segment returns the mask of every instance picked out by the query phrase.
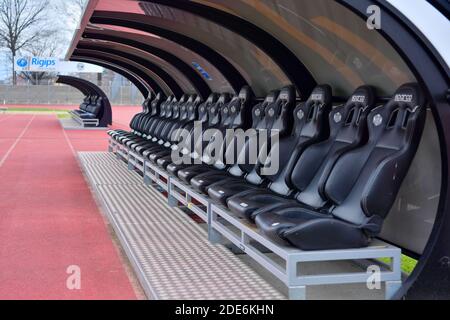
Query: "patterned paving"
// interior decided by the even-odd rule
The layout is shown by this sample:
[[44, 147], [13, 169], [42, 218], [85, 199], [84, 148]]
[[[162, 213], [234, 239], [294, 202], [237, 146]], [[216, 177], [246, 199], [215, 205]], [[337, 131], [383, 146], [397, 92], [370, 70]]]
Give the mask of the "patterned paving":
[[178, 209], [168, 207], [166, 199], [155, 190], [144, 186], [140, 176], [128, 171], [126, 165], [118, 161], [111, 153], [79, 153], [80, 160], [95, 190], [107, 209], [107, 213], [123, 245], [135, 267], [142, 284], [147, 293], [154, 298], [168, 300], [178, 299], [211, 300], [231, 299], [236, 300], [261, 300], [284, 299], [283, 295], [223, 246], [209, 244], [205, 231]]

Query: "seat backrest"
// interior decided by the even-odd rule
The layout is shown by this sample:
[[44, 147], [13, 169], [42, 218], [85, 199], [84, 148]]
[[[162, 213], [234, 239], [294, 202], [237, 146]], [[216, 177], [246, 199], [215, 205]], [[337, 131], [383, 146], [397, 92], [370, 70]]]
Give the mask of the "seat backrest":
[[82, 103], [80, 105], [80, 110], [85, 111], [86, 107], [90, 104], [91, 97], [89, 94], [88, 96], [84, 96], [86, 97], [84, 98]]
[[216, 93], [212, 93], [205, 102], [199, 105], [198, 112], [198, 121], [204, 124], [208, 123], [209, 119], [209, 110], [216, 104], [219, 97], [220, 96]]
[[149, 114], [151, 111], [150, 107], [151, 101], [151, 99], [147, 98], [142, 104], [142, 108], [143, 110], [141, 114]]
[[158, 93], [154, 99], [152, 101], [150, 105], [152, 115], [156, 115], [159, 114], [160, 109], [161, 105], [164, 101], [165, 97], [164, 94], [160, 93]]
[[255, 97], [252, 89], [248, 86], [244, 86], [240, 91], [238, 95], [234, 96], [228, 106], [229, 114], [228, 120], [225, 124], [225, 127], [232, 129], [237, 128], [247, 129], [251, 126], [252, 120], [252, 106], [254, 105], [254, 101]]
[[166, 100], [166, 101], [161, 104], [159, 115], [160, 118], [165, 118], [167, 113], [168, 107], [172, 102], [175, 98], [174, 96], [169, 96]]
[[328, 139], [322, 142], [313, 145], [304, 150], [293, 169], [291, 176], [291, 182], [294, 188], [293, 192], [299, 192], [296, 196], [297, 200], [314, 208], [322, 208], [327, 204], [328, 200], [324, 193], [325, 183], [338, 159], [345, 153], [355, 149], [366, 142], [368, 137], [367, 124], [367, 118], [370, 112], [375, 107], [375, 92], [373, 88], [369, 86], [362, 86], [357, 89], [344, 106], [337, 107], [330, 112], [330, 135]]
[[208, 121], [207, 128], [203, 128], [205, 129], [214, 128], [220, 126], [221, 122], [221, 116], [222, 108], [228, 104], [230, 100], [230, 96], [228, 93], [221, 94], [216, 103], [212, 106], [211, 107], [208, 112]]
[[[273, 104], [277, 101], [280, 91], [278, 90], [274, 90], [269, 93], [261, 103], [259, 103], [252, 108], [252, 128], [257, 132], [260, 130], [267, 130], [270, 124], [267, 120], [267, 109]], [[255, 166], [254, 162], [253, 165], [250, 160], [250, 152], [252, 152], [254, 146], [258, 146], [258, 136], [248, 137], [242, 149], [238, 151], [237, 163], [231, 167], [229, 171], [232, 175], [239, 176], [251, 172]], [[258, 149], [256, 152], [258, 153]]]
[[[267, 162], [273, 143], [271, 139], [272, 134], [277, 134], [279, 138], [281, 138], [287, 135], [291, 132], [293, 125], [293, 120], [292, 113], [295, 107], [296, 99], [296, 91], [294, 86], [290, 85], [282, 88], [275, 102], [267, 107], [265, 119], [267, 127], [262, 129], [267, 129], [267, 142], [260, 145], [258, 151], [258, 161], [246, 178], [250, 182], [254, 184], [260, 184], [264, 181], [260, 174], [259, 169]], [[263, 140], [259, 140], [260, 143]]]
[[[267, 168], [277, 165], [273, 160], [273, 156], [278, 157], [278, 169], [276, 173], [264, 175], [264, 178], [271, 182], [269, 188], [276, 193], [286, 196], [290, 194], [292, 189], [291, 176], [293, 170], [301, 154], [311, 145], [327, 138], [329, 134], [329, 126], [328, 119], [332, 106], [332, 88], [328, 85], [319, 85], [314, 90], [306, 102], [298, 104], [293, 113], [294, 124], [290, 135], [281, 138], [277, 144], [271, 147], [271, 151], [268, 157], [268, 162], [263, 165]], [[261, 168], [257, 172], [262, 175]]]
[[253, 93], [250, 87], [246, 86], [241, 89], [238, 95], [234, 96], [229, 103], [224, 105], [221, 110], [221, 122], [217, 127], [216, 133], [210, 139], [209, 143], [205, 143], [205, 145], [203, 161], [209, 164], [217, 163], [219, 166], [223, 166], [223, 158], [228, 150], [228, 146], [232, 147], [236, 145], [234, 139], [226, 139], [227, 130], [232, 129], [247, 129], [242, 126], [249, 124], [250, 111], [250, 104], [253, 99]]
[[179, 119], [181, 114], [181, 109], [186, 103], [189, 97], [188, 95], [183, 95], [181, 99], [176, 103], [173, 105], [172, 112], [172, 119]]
[[293, 122], [292, 113], [295, 107], [296, 101], [296, 91], [294, 86], [290, 85], [281, 89], [280, 93], [275, 103], [270, 106], [266, 111], [266, 116], [270, 125], [270, 129], [278, 131], [280, 135], [289, 134], [292, 128]]
[[400, 87], [393, 97], [385, 106], [379, 107], [372, 111], [368, 118], [369, 134], [369, 141], [365, 146], [346, 154], [339, 160], [328, 179], [325, 188], [325, 193], [335, 206], [332, 211], [333, 216], [362, 227], [369, 236], [377, 236], [381, 230], [383, 221], [391, 209], [404, 178], [416, 153], [423, 132], [426, 116], [426, 97], [419, 85], [415, 83], [409, 83]]
[[188, 120], [189, 114], [188, 110], [189, 108], [192, 104], [196, 96], [197, 95], [190, 95], [186, 102], [181, 104], [180, 107], [180, 113], [179, 120], [180, 122], [184, 122]]
[[174, 110], [177, 106], [179, 102], [178, 103], [178, 99], [174, 97], [172, 100], [173, 101], [166, 106], [165, 114], [165, 118], [167, 119], [171, 119], [173, 115], [174, 111]]
[[188, 121], [191, 122], [196, 120], [199, 119], [199, 106], [200, 106], [202, 102], [202, 98], [199, 96], [195, 96], [195, 99], [189, 104], [188, 109]]

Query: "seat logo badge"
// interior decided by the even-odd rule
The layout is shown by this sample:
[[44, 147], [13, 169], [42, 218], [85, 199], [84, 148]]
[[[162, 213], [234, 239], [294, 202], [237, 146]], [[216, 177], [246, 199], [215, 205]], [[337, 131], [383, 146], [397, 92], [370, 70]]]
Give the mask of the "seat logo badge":
[[395, 97], [395, 101], [398, 102], [412, 102], [413, 98], [413, 95], [401, 94], [397, 94]]
[[335, 123], [340, 123], [342, 120], [342, 114], [339, 112], [334, 115], [334, 119]]
[[269, 116], [272, 117], [276, 114], [275, 113], [274, 109], [270, 109], [268, 113]]
[[249, 205], [245, 203], [241, 203], [240, 206], [244, 208], [247, 208], [248, 206]]
[[314, 94], [311, 96], [311, 100], [314, 100], [319, 101], [323, 99], [323, 95], [321, 94]]
[[259, 117], [261, 114], [261, 113], [260, 109], [256, 109], [258, 110], [255, 110], [255, 116]]
[[374, 116], [373, 120], [373, 124], [377, 127], [381, 125], [382, 125], [383, 121], [383, 117], [379, 114], [378, 114]]
[[297, 112], [297, 116], [299, 120], [302, 120], [303, 119], [305, 115], [303, 111], [304, 110], [300, 110]]
[[356, 102], [363, 103], [365, 102], [365, 96], [353, 96], [352, 98], [352, 102]]

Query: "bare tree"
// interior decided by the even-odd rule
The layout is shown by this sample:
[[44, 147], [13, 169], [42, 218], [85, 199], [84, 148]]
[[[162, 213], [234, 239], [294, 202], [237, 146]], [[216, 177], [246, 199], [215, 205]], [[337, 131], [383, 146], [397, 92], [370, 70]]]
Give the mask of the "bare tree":
[[11, 52], [11, 63], [13, 70], [13, 84], [17, 85], [17, 78], [15, 73], [13, 64], [14, 58], [19, 52], [22, 49], [28, 46], [45, 33], [49, 33], [47, 29], [38, 27], [45, 21], [45, 14], [49, 1], [47, 0], [0, 0], [0, 40]]
[[62, 1], [60, 0], [56, 0], [53, 5], [55, 10], [68, 18], [68, 22], [73, 25], [78, 23], [81, 16], [84, 10], [87, 0], [66, 0]]

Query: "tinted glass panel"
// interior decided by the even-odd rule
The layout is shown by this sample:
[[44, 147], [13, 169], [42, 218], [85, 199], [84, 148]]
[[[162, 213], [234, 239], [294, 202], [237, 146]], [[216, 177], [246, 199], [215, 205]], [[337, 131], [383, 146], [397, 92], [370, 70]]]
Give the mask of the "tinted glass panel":
[[141, 70], [158, 83], [163, 90], [166, 95], [170, 95], [172, 93], [168, 86], [166, 84], [161, 78], [151, 71], [145, 68], [131, 60], [119, 57], [106, 53], [100, 53], [96, 51], [92, 50], [80, 50], [80, 56], [81, 56], [86, 52], [96, 54], [96, 55], [100, 54], [104, 57], [107, 57], [113, 60], [120, 61], [124, 62], [137, 68]]
[[292, 50], [307, 67], [319, 83], [328, 83], [333, 86], [337, 95], [350, 95], [355, 88], [362, 84], [370, 84], [379, 88], [381, 94], [390, 95], [403, 83], [416, 80], [407, 66], [393, 48], [380, 34], [377, 30], [368, 30], [365, 21], [349, 10], [334, 1], [326, 0], [232, 0], [204, 0], [195, 2], [210, 5], [243, 17], [274, 35]]
[[139, 58], [144, 58], [150, 62], [158, 66], [169, 74], [178, 83], [185, 93], [195, 93], [195, 91], [191, 84], [186, 77], [179, 72], [174, 67], [163, 60], [153, 55], [147, 53], [143, 51], [131, 47], [109, 42], [101, 41], [84, 40], [79, 43], [82, 44], [87, 44], [98, 45], [101, 43], [102, 47], [121, 51], [131, 55], [141, 57]]
[[263, 97], [270, 90], [281, 87], [290, 83], [286, 76], [272, 59], [250, 42], [236, 34], [210, 21], [180, 10], [171, 8], [161, 5], [146, 2], [114, 0], [100, 0], [95, 10], [103, 10], [145, 14], [150, 18], [152, 23], [160, 27], [186, 35], [199, 41], [214, 49], [228, 59], [241, 73], [253, 88], [256, 94]]
[[[201, 76], [202, 76], [210, 87], [213, 92], [231, 92], [233, 91], [229, 83], [217, 69], [205, 59], [188, 49], [173, 42], [151, 34], [128, 28], [108, 25], [96, 25], [96, 27], [101, 27], [103, 30], [95, 29], [95, 33], [118, 36], [140, 42], [166, 51], [176, 56], [190, 66]], [[206, 75], [202, 74], [201, 70], [208, 70]]]

